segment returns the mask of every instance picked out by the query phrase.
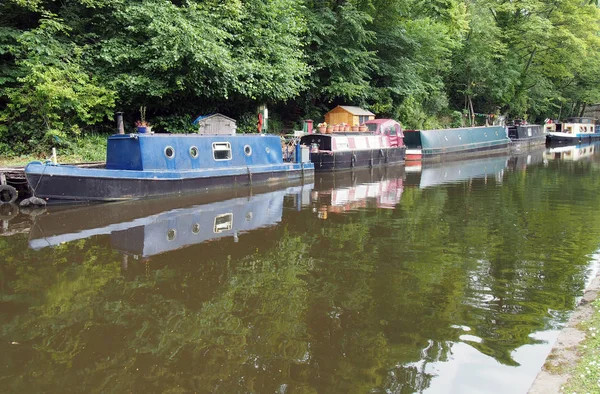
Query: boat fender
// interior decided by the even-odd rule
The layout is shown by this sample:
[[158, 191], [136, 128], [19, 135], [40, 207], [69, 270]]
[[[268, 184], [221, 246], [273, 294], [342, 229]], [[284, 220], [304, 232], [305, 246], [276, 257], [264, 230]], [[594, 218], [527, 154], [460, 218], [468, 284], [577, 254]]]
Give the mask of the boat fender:
[[46, 201], [40, 198], [33, 196], [32, 196], [21, 201], [19, 205], [21, 207], [43, 207], [47, 205]]
[[356, 156], [354, 152], [352, 152], [351, 163], [351, 167], [355, 167], [356, 163]]
[[17, 199], [18, 198], [18, 194], [17, 190], [13, 187], [9, 185], [0, 185], [0, 204], [6, 204], [6, 203], [10, 204], [14, 203]]

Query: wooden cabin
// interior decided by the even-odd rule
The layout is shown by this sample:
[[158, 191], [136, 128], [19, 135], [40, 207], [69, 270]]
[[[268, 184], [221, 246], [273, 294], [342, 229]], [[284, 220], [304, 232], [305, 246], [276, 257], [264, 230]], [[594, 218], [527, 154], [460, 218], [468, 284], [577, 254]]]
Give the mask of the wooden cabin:
[[198, 126], [198, 133], [204, 135], [232, 135], [236, 133], [237, 126], [235, 120], [233, 119], [218, 113], [210, 115], [204, 116], [200, 116], [192, 123]]
[[345, 123], [351, 126], [356, 125], [360, 125], [365, 122], [369, 120], [373, 120], [376, 116], [371, 112], [355, 106], [342, 106], [340, 105], [325, 114], [325, 121], [328, 125]]

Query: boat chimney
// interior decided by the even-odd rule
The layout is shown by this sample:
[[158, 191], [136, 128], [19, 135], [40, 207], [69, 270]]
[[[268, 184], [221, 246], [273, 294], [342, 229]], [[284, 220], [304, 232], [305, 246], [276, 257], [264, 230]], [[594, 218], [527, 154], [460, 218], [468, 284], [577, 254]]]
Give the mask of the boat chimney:
[[117, 126], [118, 135], [119, 134], [124, 134], [123, 114], [123, 113], [124, 112], [116, 112]]

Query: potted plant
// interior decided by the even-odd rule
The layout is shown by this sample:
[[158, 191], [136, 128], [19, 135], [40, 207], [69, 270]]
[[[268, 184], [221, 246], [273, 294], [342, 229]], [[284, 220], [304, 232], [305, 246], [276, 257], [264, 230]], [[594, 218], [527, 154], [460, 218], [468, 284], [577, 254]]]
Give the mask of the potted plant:
[[327, 124], [326, 122], [322, 122], [324, 123], [320, 123], [316, 126], [318, 127], [318, 132], [322, 134], [326, 132]]
[[359, 127], [359, 131], [362, 132], [364, 132], [368, 131], [368, 127], [364, 124], [361, 124]]
[[140, 120], [136, 121], [136, 123], [135, 123], [138, 133], [149, 133], [151, 132], [151, 128], [150, 124], [146, 121], [145, 117], [146, 113], [146, 107], [141, 105], [140, 110]]
[[358, 124], [354, 124], [351, 129], [351, 131], [356, 132], [360, 131], [359, 130], [359, 128]]

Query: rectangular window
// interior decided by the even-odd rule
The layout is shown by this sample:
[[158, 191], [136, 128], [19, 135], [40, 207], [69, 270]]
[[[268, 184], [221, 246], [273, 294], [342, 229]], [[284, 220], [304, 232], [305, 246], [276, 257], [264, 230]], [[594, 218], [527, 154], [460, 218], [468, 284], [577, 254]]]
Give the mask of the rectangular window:
[[213, 156], [215, 161], [231, 160], [232, 156], [230, 143], [228, 142], [216, 142], [212, 144], [213, 150]]
[[369, 120], [369, 116], [365, 115], [359, 115], [359, 125]]
[[220, 233], [224, 231], [227, 231], [232, 229], [233, 218], [233, 214], [231, 213], [226, 213], [228, 214], [217, 215], [219, 216], [215, 217], [214, 224], [214, 230], [213, 228], [214, 233]]

